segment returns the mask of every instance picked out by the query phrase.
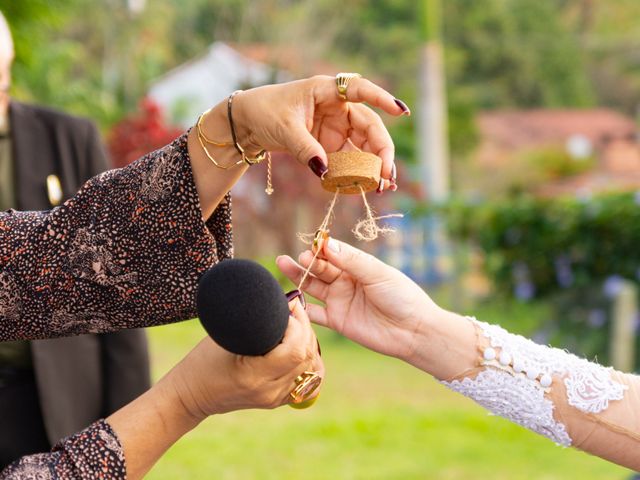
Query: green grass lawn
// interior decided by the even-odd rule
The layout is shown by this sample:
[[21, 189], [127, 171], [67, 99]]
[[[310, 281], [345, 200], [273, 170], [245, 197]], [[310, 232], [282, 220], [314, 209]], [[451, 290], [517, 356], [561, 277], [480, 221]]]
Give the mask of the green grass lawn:
[[[491, 417], [470, 401], [447, 390], [427, 375], [397, 361], [371, 353], [332, 333], [322, 330], [319, 334], [328, 374], [320, 399], [313, 408], [303, 411], [283, 407], [274, 411], [243, 411], [210, 418], [176, 444], [147, 476], [151, 479], [196, 479], [211, 478], [227, 480], [254, 479], [438, 479], [599, 479], [627, 479], [631, 472], [584, 453], [559, 447], [547, 440], [499, 418]], [[150, 328], [151, 350], [156, 378], [178, 361], [205, 334], [197, 322]]]

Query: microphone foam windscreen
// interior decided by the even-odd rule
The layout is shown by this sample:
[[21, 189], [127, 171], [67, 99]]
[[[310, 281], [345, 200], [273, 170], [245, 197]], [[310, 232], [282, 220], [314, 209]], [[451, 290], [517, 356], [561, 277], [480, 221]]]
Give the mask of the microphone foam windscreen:
[[286, 298], [279, 284], [270, 272], [256, 262], [243, 259], [231, 259], [223, 261], [206, 271], [200, 280], [197, 298], [197, 307], [201, 323], [207, 332], [220, 346], [233, 353], [244, 355], [262, 355], [273, 349], [281, 342], [288, 324], [290, 312]]

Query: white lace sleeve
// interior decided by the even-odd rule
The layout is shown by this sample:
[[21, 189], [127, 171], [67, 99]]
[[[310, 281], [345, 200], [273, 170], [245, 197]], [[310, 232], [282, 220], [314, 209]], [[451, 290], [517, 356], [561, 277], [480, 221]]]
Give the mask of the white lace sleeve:
[[494, 414], [508, 419], [546, 437], [563, 446], [572, 446], [572, 440], [565, 425], [554, 417], [555, 406], [549, 395], [556, 382], [564, 382], [568, 405], [587, 414], [597, 414], [607, 409], [612, 401], [623, 399], [627, 386], [612, 379], [613, 370], [577, 357], [563, 350], [539, 345], [521, 336], [511, 334], [499, 326], [487, 324], [470, 318], [480, 336], [479, 363], [482, 369], [474, 376], [441, 382], [446, 386], [471, 398]]

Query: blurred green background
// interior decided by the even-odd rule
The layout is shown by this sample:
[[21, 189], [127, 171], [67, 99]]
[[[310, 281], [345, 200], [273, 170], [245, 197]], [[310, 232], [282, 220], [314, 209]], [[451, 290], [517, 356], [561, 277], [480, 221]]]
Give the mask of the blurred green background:
[[[377, 355], [324, 330], [318, 333], [328, 374], [321, 396], [312, 409], [300, 411], [285, 407], [272, 411], [243, 411], [210, 418], [172, 447], [147, 476], [151, 479], [216, 478], [228, 480], [309, 478], [315, 480], [348, 479], [457, 479], [480, 478], [525, 480], [530, 479], [625, 479], [630, 474], [627, 470], [581, 452], [556, 446], [551, 442], [503, 419], [490, 416], [471, 401], [451, 392], [426, 375], [396, 360]], [[151, 329], [152, 358], [158, 375], [179, 360], [205, 334], [196, 321]], [[521, 316], [526, 312], [519, 308], [513, 312]]]
[[[231, 91], [282, 79], [355, 70], [381, 84], [409, 104], [415, 114], [408, 119], [385, 118], [397, 147], [400, 192], [371, 200], [378, 210], [406, 212], [397, 234], [366, 247], [422, 283], [442, 305], [604, 362], [612, 358], [611, 328], [621, 284], [636, 288], [640, 278], [640, 152], [637, 129], [640, 94], [640, 3], [636, 0], [352, 0], [0, 0], [0, 7], [13, 29], [17, 53], [11, 94], [18, 99], [47, 104], [94, 119], [101, 128], [115, 167], [167, 142], [196, 119], [192, 112], [206, 109], [207, 91]], [[563, 449], [501, 419], [494, 418], [405, 364], [373, 354], [323, 330], [320, 334], [329, 375], [319, 403], [308, 411], [240, 412], [210, 419], [172, 448], [148, 476], [153, 479], [204, 478], [419, 479], [423, 478], [570, 479], [629, 478], [630, 472], [579, 452]], [[328, 200], [302, 168], [280, 160], [274, 172], [275, 196], [263, 197], [264, 171], [253, 168], [234, 198], [234, 218], [237, 256], [257, 258], [272, 266], [274, 254], [296, 254], [302, 247], [295, 232], [314, 231]], [[149, 329], [156, 378], [177, 362], [204, 334], [195, 322]], [[210, 73], [198, 99], [176, 96], [169, 101], [157, 92], [193, 64], [206, 65]], [[362, 211], [358, 202], [343, 200], [331, 233], [350, 241], [350, 228]], [[438, 161], [447, 166], [449, 185], [439, 197], [425, 169]], [[245, 73], [230, 81], [218, 60], [222, 54], [233, 57], [236, 67], [260, 69], [261, 76]], [[435, 97], [425, 91], [424, 68], [439, 75], [443, 88]], [[423, 143], [435, 139], [445, 145], [437, 158], [431, 158]], [[444, 107], [426, 124], [420, 113], [440, 101]], [[636, 311], [630, 320], [635, 331], [640, 323]], [[434, 45], [442, 51], [441, 65], [433, 54]], [[258, 188], [259, 195], [245, 195], [248, 186]], [[636, 369], [637, 354], [626, 368]]]

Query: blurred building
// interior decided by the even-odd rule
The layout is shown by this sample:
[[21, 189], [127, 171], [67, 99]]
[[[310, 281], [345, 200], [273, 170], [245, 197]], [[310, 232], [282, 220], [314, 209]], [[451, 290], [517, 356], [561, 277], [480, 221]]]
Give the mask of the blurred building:
[[477, 120], [480, 142], [471, 162], [472, 179], [462, 179], [466, 190], [475, 190], [482, 194], [515, 186], [541, 195], [552, 196], [567, 194], [589, 194], [605, 190], [640, 189], [640, 147], [638, 143], [638, 129], [634, 119], [609, 109], [586, 109], [564, 110], [538, 109], [518, 111], [492, 111], [479, 114]]
[[312, 59], [304, 50], [295, 46], [276, 46], [265, 44], [229, 44], [222, 42], [215, 42], [209, 48], [206, 53], [183, 64], [170, 71], [152, 83], [147, 95], [162, 107], [163, 111], [169, 116], [168, 120], [186, 127], [192, 125], [194, 119], [204, 110], [226, 98], [230, 92], [266, 84], [283, 82], [318, 74], [334, 75], [339, 71], [337, 67], [324, 61]]
[[288, 81], [292, 75], [277, 68], [265, 58], [264, 61], [258, 61], [225, 43], [215, 41], [206, 53], [183, 64], [170, 71], [151, 84], [147, 95], [161, 106], [171, 122], [187, 127], [192, 125], [195, 118], [208, 108], [218, 103], [235, 90], [266, 84], [275, 81]]

